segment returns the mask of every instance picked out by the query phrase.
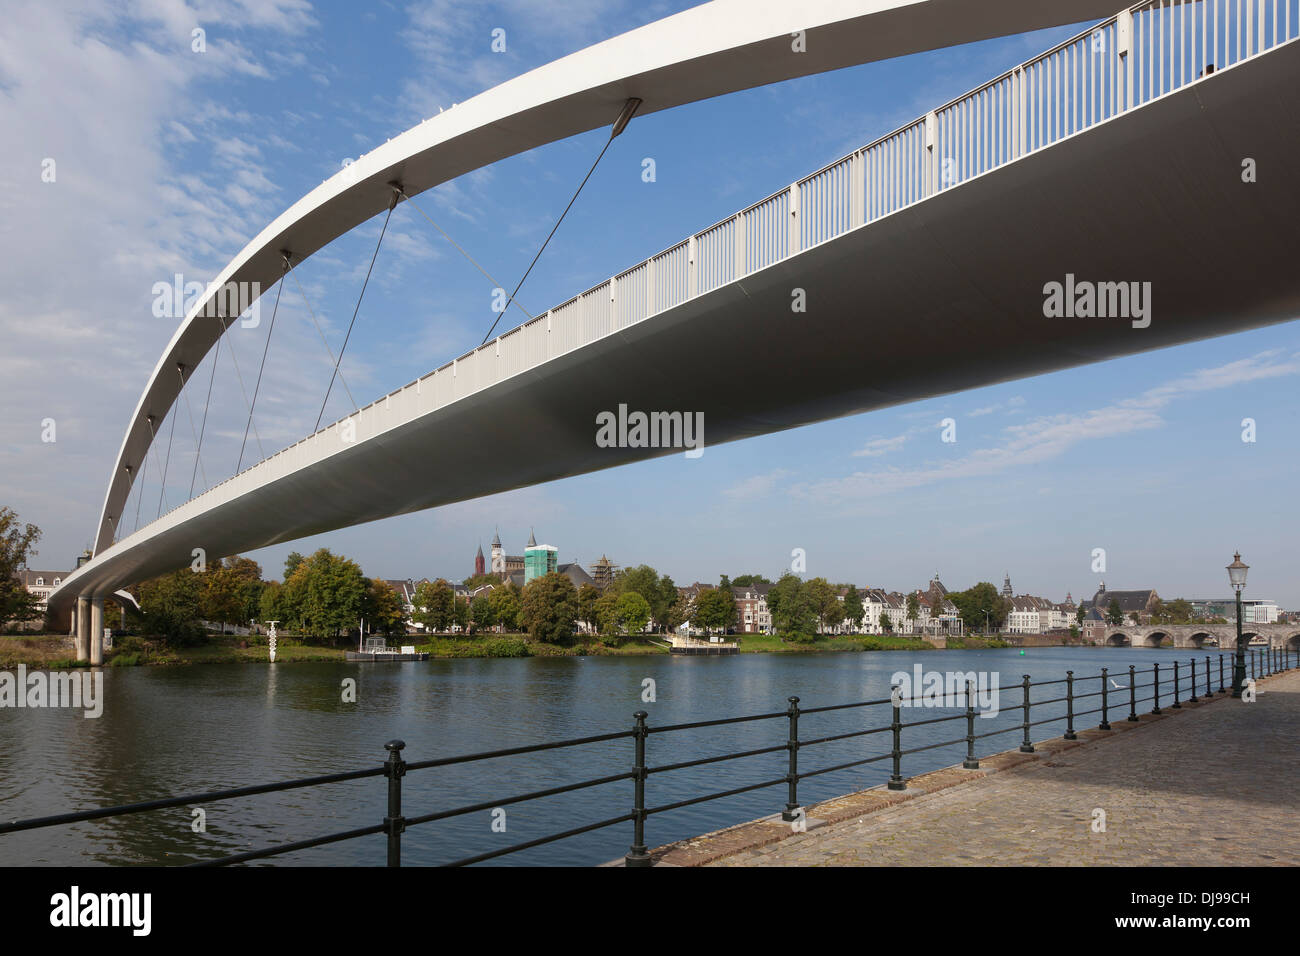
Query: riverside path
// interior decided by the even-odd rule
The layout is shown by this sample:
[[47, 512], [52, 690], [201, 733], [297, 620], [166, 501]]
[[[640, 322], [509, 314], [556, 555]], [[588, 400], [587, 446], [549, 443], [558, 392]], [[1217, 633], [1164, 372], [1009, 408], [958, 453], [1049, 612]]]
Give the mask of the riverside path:
[[1157, 715], [1143, 714], [1138, 722], [1112, 721], [1113, 731], [1081, 731], [1077, 741], [1053, 740], [1036, 744], [1036, 754], [1009, 752], [981, 760], [981, 770], [947, 769], [909, 779], [907, 791], [891, 793], [880, 787], [810, 806], [806, 833], [769, 818], [658, 849], [653, 855], [662, 864], [751, 866], [861, 865], [1248, 866], [1300, 864], [1300, 832], [1293, 826], [1300, 770], [1294, 735], [1300, 723], [1300, 672], [1291, 671], [1260, 681], [1257, 701], [1246, 703], [1221, 695]]

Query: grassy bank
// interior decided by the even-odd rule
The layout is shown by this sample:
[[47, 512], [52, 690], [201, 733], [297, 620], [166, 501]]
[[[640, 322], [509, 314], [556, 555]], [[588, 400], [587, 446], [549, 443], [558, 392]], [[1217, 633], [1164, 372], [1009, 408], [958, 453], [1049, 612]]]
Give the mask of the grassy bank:
[[[565, 644], [531, 642], [519, 634], [436, 637], [415, 645], [417, 651], [439, 659], [667, 655], [664, 637], [653, 635], [617, 640], [584, 637]], [[201, 643], [183, 647], [168, 647], [160, 641], [121, 636], [106, 657], [107, 666], [132, 666], [219, 663], [268, 663], [266, 639], [211, 634]], [[741, 653], [800, 653], [893, 650], [929, 651], [937, 648], [920, 637], [884, 635], [820, 636], [809, 642], [787, 641], [776, 635], [749, 634], [739, 636]], [[24, 636], [0, 636], [0, 667], [12, 668], [21, 663], [31, 667], [58, 669], [76, 666], [68, 639], [63, 635], [32, 635]], [[309, 645], [281, 636], [277, 643], [277, 664], [344, 660], [345, 648]], [[995, 648], [1011, 646], [998, 638], [968, 637], [961, 639], [949, 638], [949, 649]]]

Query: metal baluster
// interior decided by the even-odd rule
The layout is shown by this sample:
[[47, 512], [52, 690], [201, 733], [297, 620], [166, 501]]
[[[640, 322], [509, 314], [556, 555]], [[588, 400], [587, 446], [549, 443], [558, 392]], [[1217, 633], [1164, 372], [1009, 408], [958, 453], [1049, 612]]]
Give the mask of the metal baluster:
[[652, 865], [652, 860], [645, 845], [644, 824], [646, 816], [645, 797], [646, 764], [645, 753], [645, 743], [647, 735], [646, 719], [648, 715], [646, 711], [639, 711], [634, 714], [635, 761], [633, 770], [634, 778], [634, 841], [625, 857], [625, 867], [647, 867]]
[[1073, 740], [1077, 739], [1073, 723], [1074, 718], [1073, 701], [1073, 670], [1067, 670], [1067, 729], [1063, 739], [1069, 740]]
[[899, 688], [896, 684], [891, 690], [892, 702], [892, 773], [887, 786], [891, 790], [904, 790], [906, 787], [901, 775], [901, 701], [899, 695]]
[[975, 713], [973, 701], [973, 682], [967, 680], [967, 707], [966, 711], [967, 727], [967, 754], [963, 764], [964, 769], [979, 769], [979, 762], [975, 755], [974, 748], [975, 742], [974, 729]]
[[798, 735], [799, 697], [792, 696], [788, 698], [788, 778], [788, 800], [781, 818], [788, 823], [801, 817], [797, 793], [798, 770], [797, 765], [797, 755], [799, 744]]
[[1108, 731], [1112, 729], [1108, 720], [1108, 669], [1103, 667], [1101, 671], [1102, 699], [1102, 717], [1098, 729]]
[[387, 867], [401, 867], [401, 834], [405, 828], [405, 821], [402, 815], [401, 798], [401, 782], [406, 770], [406, 764], [401, 755], [406, 743], [399, 739], [392, 739], [384, 745], [389, 754], [384, 764], [384, 776], [388, 779], [387, 792], [387, 814], [383, 820], [384, 830], [387, 836]]
[[1035, 753], [1030, 737], [1030, 675], [1023, 675], [1023, 741], [1019, 749], [1023, 753]]
[[1126, 719], [1130, 722], [1137, 722], [1139, 719], [1136, 713], [1136, 700], [1135, 665], [1129, 665], [1130, 691], [1130, 716]]

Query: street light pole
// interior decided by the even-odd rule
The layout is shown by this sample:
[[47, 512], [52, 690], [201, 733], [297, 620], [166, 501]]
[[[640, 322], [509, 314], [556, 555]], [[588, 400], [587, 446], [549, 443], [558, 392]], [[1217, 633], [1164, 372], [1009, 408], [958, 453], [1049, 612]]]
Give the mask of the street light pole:
[[1232, 586], [1236, 593], [1236, 651], [1234, 663], [1232, 697], [1241, 698], [1246, 679], [1246, 656], [1243, 635], [1241, 593], [1245, 585], [1248, 566], [1241, 561], [1239, 551], [1234, 556], [1234, 561], [1227, 568]]

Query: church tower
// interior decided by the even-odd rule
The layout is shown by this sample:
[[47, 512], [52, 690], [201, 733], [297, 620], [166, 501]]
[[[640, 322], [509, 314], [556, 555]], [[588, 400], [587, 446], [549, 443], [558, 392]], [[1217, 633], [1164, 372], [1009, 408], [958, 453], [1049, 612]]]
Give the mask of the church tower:
[[499, 537], [499, 533], [495, 532], [491, 545], [491, 571], [495, 574], [504, 574], [505, 570], [505, 562], [501, 542]]
[[480, 576], [485, 574], [485, 557], [480, 543], [478, 547], [474, 563], [474, 576]]
[[1013, 595], [1012, 587], [1009, 578], [1009, 571], [1004, 576], [1004, 582], [1001, 593], [1003, 597], [1008, 598], [1012, 597]]

